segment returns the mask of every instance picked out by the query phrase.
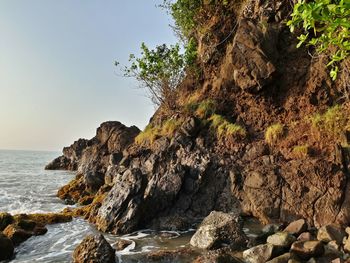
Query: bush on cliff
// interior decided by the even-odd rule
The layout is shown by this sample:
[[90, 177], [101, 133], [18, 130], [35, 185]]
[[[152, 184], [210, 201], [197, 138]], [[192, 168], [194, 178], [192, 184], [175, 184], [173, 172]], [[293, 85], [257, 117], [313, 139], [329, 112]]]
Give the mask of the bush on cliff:
[[316, 47], [317, 54], [326, 54], [330, 60], [327, 66], [330, 67], [330, 75], [333, 80], [336, 80], [339, 70], [338, 63], [346, 58], [350, 55], [350, 2], [347, 0], [316, 0], [312, 1], [300, 0], [294, 7], [292, 18], [288, 23], [292, 32], [297, 28], [302, 27], [302, 32], [298, 38], [300, 40], [298, 47], [304, 44]]
[[284, 127], [279, 122], [268, 127], [265, 133], [265, 141], [270, 145], [274, 145], [277, 141], [283, 137], [284, 131]]

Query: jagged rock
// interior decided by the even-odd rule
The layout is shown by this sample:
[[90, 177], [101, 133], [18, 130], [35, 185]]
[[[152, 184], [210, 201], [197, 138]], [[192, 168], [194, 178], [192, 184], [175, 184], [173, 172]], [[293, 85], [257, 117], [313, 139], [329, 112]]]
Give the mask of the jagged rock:
[[304, 219], [300, 219], [295, 221], [294, 221], [289, 224], [284, 230], [286, 232], [288, 232], [294, 235], [298, 235], [302, 233], [303, 232], [307, 231], [307, 223]]
[[262, 244], [264, 245], [259, 245], [251, 248], [243, 252], [243, 256], [244, 260], [248, 263], [258, 263], [265, 262], [271, 259], [273, 254], [274, 248], [274, 246], [270, 244]]
[[174, 216], [170, 216], [157, 218], [152, 222], [152, 229], [160, 230], [179, 231], [185, 231], [189, 229], [191, 225], [190, 223], [190, 219], [183, 216], [173, 215]]
[[243, 224], [241, 218], [233, 215], [220, 212], [212, 211], [209, 216], [205, 218], [191, 239], [190, 244], [195, 247], [203, 249], [217, 249], [224, 246], [229, 246], [235, 248], [245, 247], [247, 242], [247, 238], [243, 231]]
[[340, 225], [332, 224], [331, 225], [327, 225], [322, 227], [319, 229], [318, 228], [317, 238], [319, 241], [328, 242], [329, 242], [335, 239], [338, 244], [342, 244], [344, 238], [346, 234], [344, 230]]
[[271, 244], [275, 246], [284, 247], [289, 247], [296, 239], [293, 235], [287, 232], [278, 232], [273, 235], [272, 235], [267, 238], [267, 243]]
[[295, 253], [295, 254], [301, 258], [306, 260], [311, 258], [313, 257], [317, 257], [322, 256], [325, 251], [323, 244], [319, 241], [297, 241], [292, 244], [290, 252]]
[[85, 238], [75, 249], [73, 255], [73, 262], [76, 263], [116, 263], [115, 251], [105, 239], [102, 235], [95, 235], [97, 236], [90, 235]]
[[14, 246], [11, 240], [5, 235], [0, 232], [0, 261], [4, 260], [8, 260], [11, 259], [14, 253]]

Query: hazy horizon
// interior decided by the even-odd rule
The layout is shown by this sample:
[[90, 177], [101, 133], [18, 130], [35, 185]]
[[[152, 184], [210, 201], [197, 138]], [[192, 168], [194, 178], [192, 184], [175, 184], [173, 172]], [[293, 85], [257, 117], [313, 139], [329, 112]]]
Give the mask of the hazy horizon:
[[155, 6], [162, 0], [152, 1], [133, 0], [129, 1], [113, 0], [100, 1], [96, 0], [63, 0], [59, 1], [49, 0], [2, 0], [0, 4], [0, 31], [2, 38], [0, 45], [0, 119], [1, 123], [0, 138], [0, 149], [13, 150], [30, 150], [59, 151], [79, 138], [92, 138], [100, 123], [111, 120], [119, 121], [128, 126], [135, 125], [142, 129], [154, 112], [154, 107], [141, 89], [137, 89], [138, 83], [134, 80], [121, 77], [114, 65], [115, 59], [126, 65], [130, 53], [138, 53], [142, 41], [151, 47], [164, 43], [174, 43], [176, 39], [171, 29], [168, 25], [171, 21], [165, 11]]

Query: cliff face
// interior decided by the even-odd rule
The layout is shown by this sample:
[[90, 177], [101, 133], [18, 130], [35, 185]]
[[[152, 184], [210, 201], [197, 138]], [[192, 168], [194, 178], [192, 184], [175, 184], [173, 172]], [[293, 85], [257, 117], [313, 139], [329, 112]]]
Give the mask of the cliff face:
[[[163, 228], [185, 228], [198, 218], [206, 216], [213, 210], [251, 215], [260, 219], [264, 223], [304, 218], [312, 225], [321, 226], [334, 222], [350, 224], [350, 186], [348, 180], [350, 161], [349, 151], [344, 145], [349, 144], [348, 128], [344, 127], [332, 135], [310, 121], [317, 112], [322, 120], [323, 113], [336, 103], [340, 104], [340, 112], [345, 124], [349, 124], [349, 105], [343, 101], [343, 89], [348, 78], [343, 73], [335, 83], [329, 79], [324, 58], [311, 57], [306, 49], [296, 49], [296, 41], [285, 24], [291, 9], [290, 1], [279, 0], [269, 1], [258, 1], [251, 0], [229, 4], [223, 18], [218, 10], [209, 15], [207, 32], [197, 36], [202, 75], [198, 77], [188, 76], [179, 88], [179, 104], [185, 108], [186, 101], [195, 95], [198, 103], [208, 100], [215, 101], [215, 112], [230, 122], [243, 127], [246, 132], [245, 138], [237, 138], [231, 134], [219, 137], [213, 130], [213, 119], [204, 119], [195, 112], [177, 113], [169, 118], [181, 121], [172, 136], [159, 136], [151, 143], [141, 145], [133, 142], [139, 131], [136, 127], [127, 128], [119, 123], [102, 123], [95, 138], [89, 141], [80, 140], [64, 150], [64, 155], [47, 168], [78, 169], [78, 178], [60, 190], [60, 197], [77, 201], [85, 196], [90, 196], [90, 207], [83, 214], [104, 231], [116, 233], [126, 233], [147, 226]], [[282, 130], [269, 140], [266, 131], [277, 122]], [[159, 109], [150, 123], [157, 126], [165, 118]]]

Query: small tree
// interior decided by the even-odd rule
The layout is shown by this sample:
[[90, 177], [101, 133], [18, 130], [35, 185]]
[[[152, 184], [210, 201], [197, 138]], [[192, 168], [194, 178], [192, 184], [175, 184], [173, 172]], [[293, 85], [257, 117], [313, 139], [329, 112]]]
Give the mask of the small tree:
[[128, 67], [125, 67], [124, 72], [124, 76], [129, 77], [133, 77], [140, 81], [142, 87], [146, 89], [149, 96], [153, 103], [157, 106], [162, 105], [172, 112], [176, 109], [177, 90], [178, 86], [185, 76], [185, 69], [190, 65], [194, 63], [196, 58], [196, 46], [190, 41], [184, 53], [180, 53], [180, 48], [179, 44], [167, 46], [166, 44], [158, 46], [153, 50], [149, 49], [143, 42], [141, 48], [141, 58], [137, 58], [132, 53], [129, 60], [132, 64]]

